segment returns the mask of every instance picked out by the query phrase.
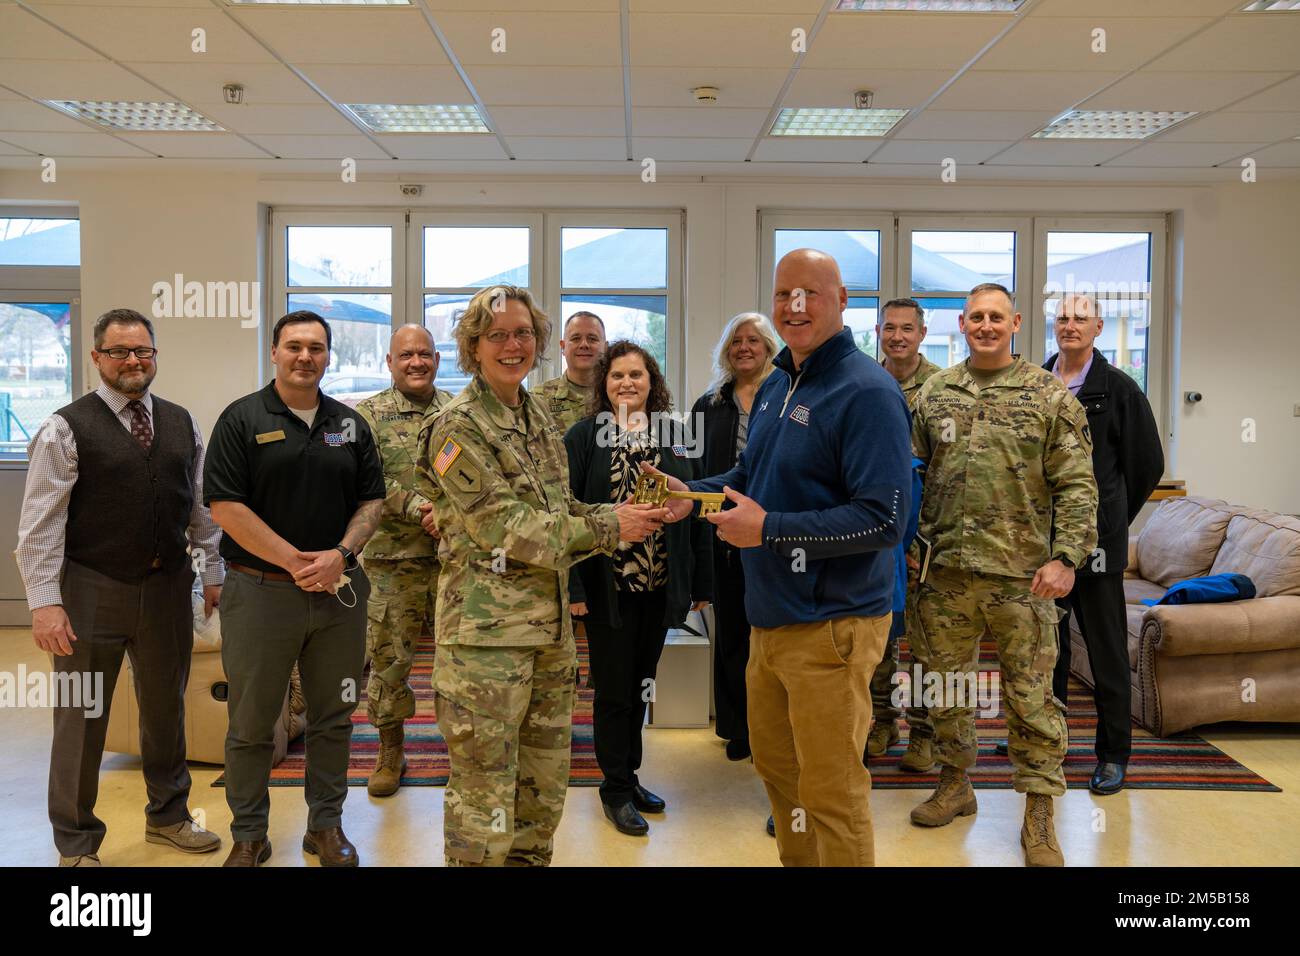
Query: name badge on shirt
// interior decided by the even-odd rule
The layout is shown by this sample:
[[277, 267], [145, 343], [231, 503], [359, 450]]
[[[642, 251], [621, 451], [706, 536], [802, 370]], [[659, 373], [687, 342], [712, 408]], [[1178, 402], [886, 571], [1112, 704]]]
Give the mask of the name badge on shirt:
[[258, 434], [255, 437], [258, 444], [265, 444], [285, 440], [286, 436], [284, 430], [277, 430], [269, 432]]

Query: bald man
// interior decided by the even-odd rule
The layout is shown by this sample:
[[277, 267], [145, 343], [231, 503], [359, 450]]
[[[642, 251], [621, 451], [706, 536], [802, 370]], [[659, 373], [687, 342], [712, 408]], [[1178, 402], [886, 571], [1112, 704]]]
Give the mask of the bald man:
[[[751, 751], [772, 804], [780, 858], [786, 866], [868, 866], [874, 864], [874, 841], [869, 804], [870, 776], [862, 761], [872, 714], [870, 676], [885, 652], [894, 602], [895, 548], [902, 543], [911, 509], [909, 417], [906, 401], [890, 373], [858, 349], [842, 318], [848, 298], [835, 259], [817, 250], [803, 249], [786, 254], [776, 269], [772, 319], [786, 346], [775, 358], [775, 369], [753, 399], [746, 449], [731, 472], [691, 483], [693, 491], [725, 492], [732, 505], [709, 517], [720, 539], [740, 549], [746, 581], [745, 608], [752, 627], [746, 679]], [[676, 521], [690, 513], [694, 503], [678, 499], [669, 506]]]
[[370, 426], [382, 460], [386, 490], [381, 523], [361, 555], [373, 588], [368, 603], [367, 648], [371, 668], [367, 688], [367, 716], [380, 735], [380, 750], [367, 785], [372, 796], [389, 796], [397, 791], [407, 764], [404, 755], [404, 721], [415, 714], [415, 699], [408, 682], [415, 647], [425, 628], [432, 632], [438, 571], [436, 529], [429, 518], [431, 503], [415, 490], [418, 433], [425, 418], [434, 414], [453, 397], [434, 385], [440, 359], [432, 334], [421, 325], [405, 325], [393, 332], [386, 360], [394, 385], [358, 404], [357, 409]]

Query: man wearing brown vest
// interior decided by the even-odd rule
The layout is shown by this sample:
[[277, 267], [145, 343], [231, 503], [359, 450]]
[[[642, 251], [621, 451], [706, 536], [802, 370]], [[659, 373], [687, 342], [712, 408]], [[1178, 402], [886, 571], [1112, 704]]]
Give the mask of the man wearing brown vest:
[[62, 866], [96, 866], [107, 827], [93, 814], [111, 701], [124, 653], [131, 657], [139, 700], [142, 765], [148, 791], [145, 840], [191, 853], [215, 852], [221, 840], [191, 820], [187, 804], [191, 780], [186, 764], [184, 701], [193, 644], [192, 589], [196, 570], [201, 572], [207, 613], [219, 602], [224, 570], [217, 551], [219, 533], [202, 502], [203, 443], [201, 431], [189, 412], [148, 392], [157, 368], [152, 323], [137, 311], [115, 308], [96, 321], [91, 356], [103, 380], [96, 390], [51, 414], [31, 443], [17, 554], [33, 619], [33, 636], [37, 646], [53, 655], [54, 686], [70, 692], [53, 701], [54, 725], [49, 784], [49, 813]]

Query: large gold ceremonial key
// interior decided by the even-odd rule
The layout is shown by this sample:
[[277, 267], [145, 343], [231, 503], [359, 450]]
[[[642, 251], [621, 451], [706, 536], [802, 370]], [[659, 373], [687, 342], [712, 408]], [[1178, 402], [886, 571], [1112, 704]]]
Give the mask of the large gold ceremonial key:
[[668, 486], [668, 476], [663, 474], [643, 473], [638, 478], [633, 503], [650, 504], [661, 506], [669, 499], [683, 499], [701, 502], [700, 515], [719, 513], [726, 496], [721, 493], [681, 492], [670, 490]]

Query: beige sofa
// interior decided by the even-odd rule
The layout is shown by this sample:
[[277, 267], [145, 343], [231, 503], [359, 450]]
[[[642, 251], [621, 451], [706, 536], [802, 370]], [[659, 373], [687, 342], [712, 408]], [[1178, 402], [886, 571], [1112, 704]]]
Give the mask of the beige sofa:
[[[1140, 725], [1158, 736], [1168, 736], [1192, 727], [1223, 721], [1300, 722], [1300, 519], [1234, 505], [1218, 500], [1188, 497], [1167, 499], [1156, 508], [1141, 533], [1130, 539], [1129, 566], [1125, 574], [1133, 716]], [[1159, 599], [1172, 584], [1189, 578], [1222, 573], [1244, 573], [1255, 582], [1257, 598], [1229, 603], [1146, 607], [1141, 599]], [[1091, 686], [1092, 676], [1083, 640], [1072, 618], [1072, 671]]]

